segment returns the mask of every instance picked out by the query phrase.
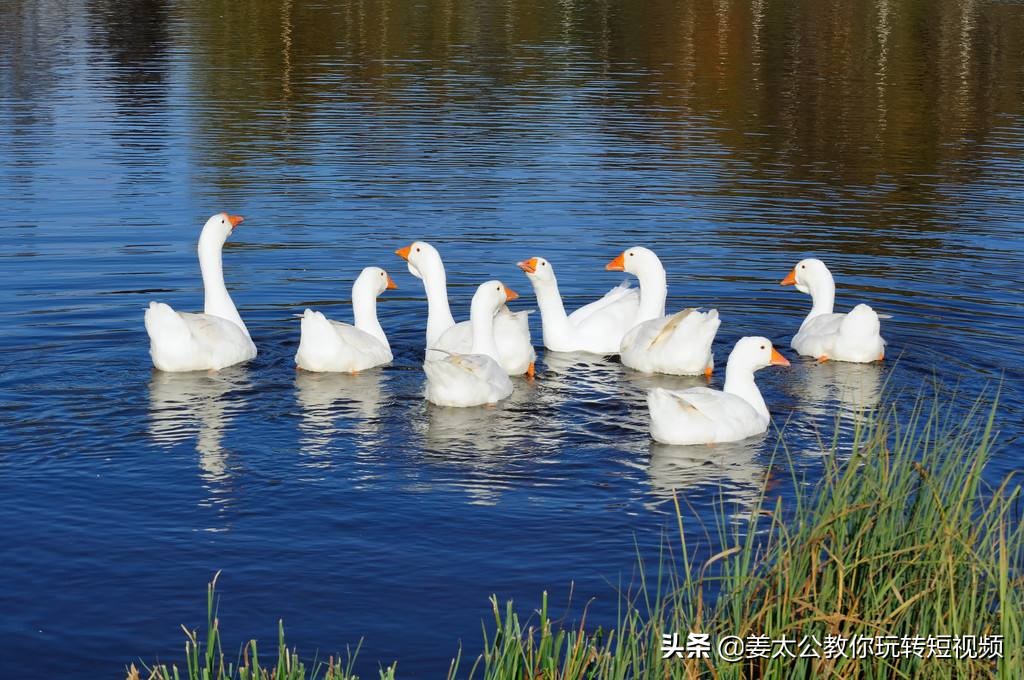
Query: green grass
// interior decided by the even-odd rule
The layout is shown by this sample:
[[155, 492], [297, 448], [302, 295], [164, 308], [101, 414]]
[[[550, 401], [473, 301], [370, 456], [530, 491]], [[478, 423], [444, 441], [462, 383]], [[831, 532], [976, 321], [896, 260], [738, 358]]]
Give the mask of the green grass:
[[[283, 622], [279, 622], [276, 656], [270, 666], [260, 661], [256, 640], [251, 640], [242, 646], [238, 659], [233, 662], [226, 659], [223, 651], [217, 614], [216, 585], [220, 572], [218, 572], [207, 587], [207, 631], [205, 643], [197, 631], [182, 627], [186, 637], [184, 670], [180, 670], [176, 665], [157, 664], [151, 667], [144, 664], [142, 672], [133, 664], [128, 670], [127, 680], [178, 680], [183, 677], [192, 680], [224, 680], [236, 678], [240, 680], [304, 680], [316, 678], [324, 680], [359, 680], [352, 670], [358, 650], [347, 653], [345, 661], [331, 657], [324, 662], [315, 662], [308, 668], [294, 649], [289, 649], [285, 643]], [[393, 679], [395, 670], [394, 666], [379, 671], [381, 680]]]
[[[502, 605], [492, 596], [493, 622], [484, 626], [484, 651], [470, 661], [455, 656], [448, 678], [516, 679], [739, 678], [1017, 678], [1024, 663], [1021, 628], [1024, 611], [1024, 536], [1018, 508], [1020, 489], [1010, 478], [994, 490], [983, 483], [982, 469], [990, 457], [996, 406], [984, 411], [979, 401], [966, 417], [937, 400], [921, 401], [901, 423], [894, 408], [879, 411], [856, 425], [851, 452], [841, 455], [837, 442], [825, 445], [824, 474], [813, 486], [794, 476], [795, 500], [785, 505], [765, 487], [746, 520], [731, 523], [723, 510], [715, 525], [723, 550], [700, 564], [693, 562], [697, 542], [685, 533], [677, 498], [678, 538], [666, 543], [655, 571], [640, 563], [638, 586], [620, 595], [620, 610], [614, 630], [589, 629], [585, 621], [568, 628], [549, 615], [546, 593], [540, 609], [523, 620], [511, 601]], [[1002, 660], [924, 658], [764, 658], [728, 663], [713, 655], [708, 659], [662, 659], [662, 634], [709, 633], [712, 641], [726, 635], [800, 639], [806, 636], [863, 636], [1003, 635]], [[161, 665], [129, 672], [129, 678], [213, 680], [261, 678], [351, 680], [353, 652], [343, 665], [333, 659], [308, 669], [285, 644], [282, 628], [274, 664], [261, 667], [255, 640], [247, 643], [232, 665], [225, 662], [215, 611], [214, 585], [210, 583], [206, 642], [187, 630], [185, 670]], [[396, 677], [394, 665], [379, 671], [380, 678]], [[655, 572], [653, 583], [643, 576]]]

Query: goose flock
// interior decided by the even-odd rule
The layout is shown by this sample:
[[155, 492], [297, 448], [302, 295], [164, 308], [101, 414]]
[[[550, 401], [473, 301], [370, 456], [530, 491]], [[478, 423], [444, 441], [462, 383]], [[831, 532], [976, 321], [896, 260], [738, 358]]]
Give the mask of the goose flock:
[[[605, 269], [633, 274], [640, 282], [637, 289], [624, 282], [600, 298], [567, 314], [551, 261], [537, 256], [517, 263], [532, 285], [541, 317], [543, 346], [551, 352], [586, 352], [603, 355], [617, 354], [625, 366], [644, 373], [711, 376], [714, 366], [712, 345], [721, 321], [716, 310], [691, 309], [666, 314], [667, 276], [655, 252], [640, 246], [629, 248], [608, 263]], [[473, 296], [469, 320], [456, 323], [449, 307], [445, 269], [439, 252], [427, 242], [417, 241], [395, 251], [423, 284], [427, 300], [424, 371], [426, 375], [425, 399], [440, 406], [465, 407], [495, 404], [513, 393], [512, 377], [534, 378], [536, 354], [530, 331], [528, 311], [511, 311], [506, 304], [520, 296], [499, 280], [483, 282]], [[222, 246], [244, 218], [220, 212], [205, 222], [197, 246], [205, 294], [203, 313], [178, 312], [163, 303], [151, 302], [144, 315], [154, 367], [169, 372], [216, 370], [255, 358], [258, 351], [225, 286], [222, 263]], [[682, 390], [654, 388], [647, 397], [651, 437], [660, 443], [688, 445], [735, 441], [766, 432], [771, 416], [753, 377], [756, 371], [770, 365], [790, 365], [766, 337], [744, 337], [735, 344], [727, 360], [723, 390], [698, 387]], [[330, 320], [322, 312], [306, 309], [300, 321], [301, 337], [295, 359], [297, 368], [308, 371], [354, 373], [392, 362], [393, 354], [376, 312], [377, 296], [397, 285], [380, 267], [365, 267], [352, 286], [353, 323]], [[811, 258], [800, 261], [781, 282], [811, 296], [813, 306], [790, 344], [798, 354], [824, 360], [864, 363], [883, 360], [885, 343], [880, 334], [879, 316], [869, 305], [859, 304], [846, 314], [834, 312], [835, 282], [824, 262]]]

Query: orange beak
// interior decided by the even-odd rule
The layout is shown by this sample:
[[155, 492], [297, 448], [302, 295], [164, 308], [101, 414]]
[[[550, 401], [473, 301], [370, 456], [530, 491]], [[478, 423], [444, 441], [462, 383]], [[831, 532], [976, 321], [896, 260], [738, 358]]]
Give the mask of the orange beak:
[[513, 290], [505, 286], [504, 291], [506, 295], [507, 301], [518, 299], [519, 295]]
[[531, 258], [528, 260], [522, 261], [517, 263], [517, 266], [524, 272], [528, 274], [532, 274], [536, 272], [537, 262], [537, 258]]
[[393, 252], [397, 255], [408, 262], [411, 250], [411, 245], [399, 249]]
[[773, 347], [772, 349], [771, 356], [770, 365], [790, 366], [790, 362]]
[[796, 269], [794, 268], [780, 283], [780, 285], [796, 285]]
[[386, 274], [386, 289], [396, 289], [398, 288], [390, 276]]
[[238, 225], [244, 221], [243, 217], [239, 215], [232, 215], [228, 214], [227, 217], [228, 220], [231, 225], [232, 229], [236, 228]]
[[606, 265], [606, 270], [611, 271], [625, 271], [625, 264], [624, 257], [625, 253], [623, 252], [618, 256]]

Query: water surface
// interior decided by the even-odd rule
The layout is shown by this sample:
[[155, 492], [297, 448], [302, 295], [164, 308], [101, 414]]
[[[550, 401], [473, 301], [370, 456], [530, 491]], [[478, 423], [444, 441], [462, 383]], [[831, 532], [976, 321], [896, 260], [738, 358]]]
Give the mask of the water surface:
[[[743, 516], [767, 476], [775, 493], [791, 497], [789, 477], [771, 458], [774, 435], [713, 449], [661, 447], [647, 439], [644, 393], [653, 384], [688, 386], [700, 380], [640, 377], [614, 361], [540, 353], [541, 376], [496, 409], [440, 410], [423, 402], [420, 362], [426, 310], [422, 288], [392, 251], [418, 237], [435, 243], [446, 259], [454, 314], [464, 319], [475, 284], [495, 276], [522, 293], [519, 309], [532, 305], [530, 286], [513, 263], [536, 254], [553, 261], [569, 308], [586, 302], [620, 281], [602, 266], [628, 245], [657, 250], [669, 271], [669, 308], [716, 307], [724, 320], [715, 347], [720, 363], [741, 335], [765, 334], [785, 349], [810, 299], [777, 283], [802, 256], [821, 256], [837, 275], [841, 311], [865, 300], [885, 314], [886, 365], [818, 365], [806, 360], [759, 373], [759, 383], [800, 469], [813, 481], [820, 467], [817, 437], [848, 436], [857, 413], [876, 404], [884, 384], [910, 395], [935, 378], [970, 395], [1002, 380], [1001, 449], [987, 473], [993, 481], [1020, 468], [1024, 290], [1024, 11], [1018, 3], [943, 1], [825, 3], [739, 2], [381, 2], [14, 0], [0, 7], [0, 467], [0, 648], [8, 667], [64, 677], [112, 677], [137, 657], [180, 660], [181, 623], [197, 627], [204, 619], [204, 583], [222, 569], [222, 626], [230, 647], [250, 635], [272, 641], [279, 616], [304, 654], [334, 653], [364, 637], [361, 670], [398, 658], [404, 677], [439, 678], [461, 639], [474, 655], [489, 593], [532, 607], [546, 588], [573, 621], [591, 597], [589, 621], [608, 624], [615, 614], [615, 588], [634, 580], [635, 548], [653, 557], [664, 529], [674, 528], [672, 492], [678, 490], [692, 529]], [[224, 209], [247, 216], [225, 251], [227, 282], [261, 352], [254, 362], [215, 374], [167, 375], [152, 371], [141, 313], [153, 298], [187, 311], [202, 306], [194, 242], [205, 217]], [[400, 287], [382, 296], [379, 313], [396, 354], [394, 365], [355, 377], [295, 372], [299, 314], [307, 305], [347, 320], [350, 283], [365, 265], [385, 266]]]

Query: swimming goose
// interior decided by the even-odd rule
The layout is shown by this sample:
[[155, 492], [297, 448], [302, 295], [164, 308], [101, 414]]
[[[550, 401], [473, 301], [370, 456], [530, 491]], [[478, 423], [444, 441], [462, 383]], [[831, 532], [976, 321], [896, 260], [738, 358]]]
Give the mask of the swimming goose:
[[622, 338], [619, 351], [621, 362], [629, 368], [646, 373], [662, 373], [676, 375], [704, 375], [710, 377], [713, 367], [712, 344], [720, 324], [717, 310], [701, 311], [690, 307], [670, 316], [664, 313], [667, 290], [665, 270], [656, 254], [645, 247], [634, 247], [625, 251], [606, 266], [608, 270], [623, 271], [636, 275], [640, 281], [641, 307], [637, 316], [637, 322]]
[[519, 296], [499, 281], [489, 281], [479, 286], [472, 299], [470, 324], [472, 333], [472, 344], [470, 353], [438, 351], [432, 354], [441, 354], [441, 358], [427, 358], [423, 366], [427, 376], [425, 396], [429, 402], [442, 406], [467, 407], [495, 403], [509, 396], [514, 389], [508, 375], [498, 362], [499, 353], [495, 338], [495, 315], [500, 307], [510, 300], [515, 300]]
[[205, 292], [204, 313], [178, 313], [165, 303], [151, 302], [145, 313], [145, 326], [150, 339], [150, 353], [155, 367], [161, 371], [180, 372], [203, 370], [216, 370], [254, 358], [257, 354], [257, 350], [225, 286], [222, 265], [222, 248], [227, 238], [244, 219], [240, 216], [218, 213], [207, 220], [199, 237], [198, 254]]
[[648, 406], [651, 419], [650, 431], [652, 438], [661, 443], [681, 445], [706, 444], [740, 440], [766, 431], [770, 420], [770, 415], [762, 396], [754, 381], [754, 371], [769, 365], [789, 366], [789, 362], [774, 349], [770, 341], [763, 337], [744, 337], [737, 342], [728, 358], [724, 391], [717, 391], [702, 386], [679, 391], [657, 388], [648, 393]]
[[[436, 349], [451, 353], [468, 353], [472, 351], [473, 335], [470, 320], [456, 324], [450, 310], [447, 293], [445, 268], [439, 253], [431, 244], [421, 241], [417, 241], [394, 252], [408, 262], [409, 272], [423, 281], [428, 303], [426, 342], [428, 358], [438, 358], [442, 354], [429, 352]], [[534, 375], [536, 354], [532, 344], [528, 319], [529, 311], [512, 312], [503, 304], [498, 312], [494, 322], [499, 363], [509, 375]]]
[[835, 294], [835, 285], [833, 277], [826, 265], [819, 259], [809, 258], [800, 261], [788, 275], [781, 281], [781, 285], [794, 285], [799, 291], [810, 294], [812, 298], [812, 308], [790, 344], [800, 355], [817, 357], [819, 361], [834, 360], [861, 363], [883, 360], [885, 341], [880, 335], [880, 323], [878, 314], [867, 304], [859, 304], [846, 314], [833, 313]]
[[587, 352], [597, 354], [613, 354], [618, 352], [622, 337], [636, 317], [640, 304], [640, 293], [626, 282], [611, 290], [601, 298], [566, 315], [553, 268], [550, 262], [540, 257], [533, 257], [516, 264], [526, 274], [534, 289], [541, 315], [544, 346], [549, 350], [557, 352]]
[[397, 288], [390, 276], [382, 269], [377, 267], [365, 267], [352, 286], [353, 325], [327, 319], [322, 312], [306, 309], [302, 318], [300, 343], [295, 358], [296, 365], [304, 370], [322, 372], [356, 372], [391, 362], [393, 358], [387, 338], [378, 320], [376, 306], [377, 298], [384, 290]]

